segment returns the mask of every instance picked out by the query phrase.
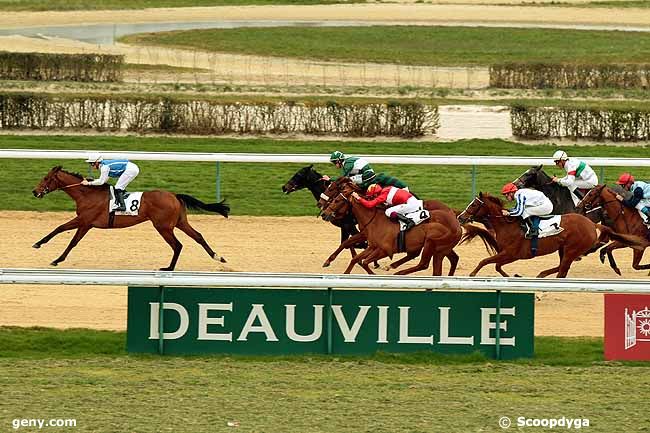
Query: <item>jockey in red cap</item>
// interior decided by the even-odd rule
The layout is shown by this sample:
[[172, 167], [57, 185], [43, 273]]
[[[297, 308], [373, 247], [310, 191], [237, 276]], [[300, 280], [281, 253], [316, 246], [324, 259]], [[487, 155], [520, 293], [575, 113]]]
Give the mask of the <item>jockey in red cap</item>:
[[539, 216], [545, 216], [551, 214], [553, 210], [553, 203], [540, 191], [526, 188], [518, 189], [514, 183], [509, 183], [503, 186], [501, 193], [510, 201], [515, 200], [515, 207], [509, 210], [503, 210], [503, 216], [520, 216], [524, 219], [528, 218], [531, 223], [531, 227], [525, 238], [530, 238], [537, 237], [539, 233]]
[[620, 175], [617, 183], [627, 190], [632, 192], [632, 197], [626, 200], [622, 196], [617, 194], [616, 198], [624, 204], [624, 205], [638, 209], [645, 224], [650, 226], [650, 184], [640, 181], [635, 181], [634, 177], [629, 173], [626, 172]]
[[412, 227], [416, 224], [405, 215], [423, 209], [423, 202], [414, 197], [408, 190], [399, 188], [392, 186], [388, 186], [383, 188], [377, 184], [371, 184], [367, 190], [367, 195], [373, 198], [367, 199], [361, 197], [355, 192], [352, 196], [356, 199], [364, 206], [368, 208], [372, 208], [380, 204], [384, 204], [388, 206], [384, 213], [393, 220], [400, 219], [406, 224], [405, 231]]

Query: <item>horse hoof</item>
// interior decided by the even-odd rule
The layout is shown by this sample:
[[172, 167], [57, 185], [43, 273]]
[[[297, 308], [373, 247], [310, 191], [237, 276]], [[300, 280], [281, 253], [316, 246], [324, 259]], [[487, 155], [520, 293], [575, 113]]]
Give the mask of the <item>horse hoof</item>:
[[226, 259], [224, 257], [220, 257], [219, 260], [221, 263], [227, 263]]
[[174, 270], [170, 267], [166, 267], [162, 268], [159, 268], [159, 271], [170, 271]]
[[52, 266], [57, 266], [58, 264], [58, 262], [54, 261], [49, 264]]
[[599, 255], [599, 258], [601, 262], [601, 264], [604, 264], [605, 259], [605, 255], [602, 251]]
[[514, 274], [514, 278], [515, 277], [521, 278], [522, 276], [519, 274]]
[[38, 249], [42, 246], [41, 245], [37, 243], [36, 243], [32, 245], [33, 248]]
[[617, 275], [621, 276], [622, 275], [621, 272], [619, 268], [615, 268], [614, 271]]
[[322, 266], [324, 268], [328, 267], [330, 266], [330, 262], [324, 262]]

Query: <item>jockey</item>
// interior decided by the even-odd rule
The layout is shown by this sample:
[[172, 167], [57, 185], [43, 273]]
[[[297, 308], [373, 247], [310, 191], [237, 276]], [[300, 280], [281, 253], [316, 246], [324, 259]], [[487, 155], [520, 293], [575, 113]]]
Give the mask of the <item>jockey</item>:
[[123, 194], [127, 186], [139, 173], [139, 169], [137, 165], [125, 159], [104, 160], [100, 154], [89, 154], [86, 162], [90, 164], [92, 168], [100, 170], [100, 177], [92, 181], [84, 179], [81, 183], [84, 185], [96, 186], [105, 184], [109, 177], [118, 178], [114, 188], [116, 205], [111, 210], [126, 211]]
[[504, 216], [521, 216], [523, 220], [528, 218], [531, 223], [530, 231], [524, 236], [529, 239], [539, 236], [539, 228], [540, 216], [545, 216], [553, 213], [553, 203], [540, 191], [526, 188], [518, 189], [514, 183], [507, 183], [502, 189], [501, 193], [510, 201], [514, 199], [516, 203], [515, 207], [509, 210], [503, 209], [502, 212]]
[[371, 184], [375, 183], [383, 187], [390, 186], [395, 186], [395, 187], [408, 190], [408, 186], [400, 180], [394, 177], [387, 175], [384, 173], [375, 173], [372, 171], [367, 171], [362, 174], [362, 183], [359, 185], [366, 190]]
[[405, 231], [416, 225], [406, 214], [417, 211], [423, 208], [423, 204], [421, 200], [416, 199], [408, 190], [399, 188], [392, 186], [382, 187], [377, 184], [371, 184], [367, 190], [367, 196], [371, 199], [366, 199], [360, 196], [355, 192], [351, 195], [356, 199], [364, 206], [368, 208], [372, 208], [380, 204], [384, 204], [388, 206], [384, 214], [392, 220], [400, 220], [405, 223]]
[[571, 191], [573, 200], [575, 205], [583, 198], [583, 194], [577, 188], [590, 190], [598, 184], [598, 178], [593, 169], [586, 163], [575, 158], [569, 158], [566, 152], [559, 150], [553, 154], [553, 159], [556, 165], [564, 169], [567, 173], [566, 177], [560, 178], [553, 176], [552, 180], [567, 188]]
[[[330, 162], [338, 168], [342, 170], [342, 176], [348, 177], [356, 184], [362, 184], [362, 174], [368, 172], [375, 173], [368, 163], [365, 159], [351, 156], [347, 158], [341, 151], [333, 151], [330, 156]], [[325, 175], [323, 179], [335, 181], [337, 178], [330, 178]]]
[[632, 192], [632, 197], [626, 200], [621, 195], [617, 194], [616, 198], [624, 204], [624, 205], [638, 209], [640, 214], [646, 225], [650, 225], [650, 184], [640, 181], [636, 181], [632, 175], [628, 173], [622, 173], [616, 183], [620, 185], [627, 190]]

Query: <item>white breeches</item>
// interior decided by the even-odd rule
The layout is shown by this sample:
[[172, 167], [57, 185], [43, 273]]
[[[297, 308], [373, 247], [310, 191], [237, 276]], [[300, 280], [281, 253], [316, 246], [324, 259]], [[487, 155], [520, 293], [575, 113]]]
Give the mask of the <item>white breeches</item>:
[[386, 216], [390, 217], [393, 212], [399, 213], [397, 214], [405, 215], [409, 213], [414, 212], [422, 208], [423, 205], [421, 200], [419, 200], [414, 197], [410, 197], [407, 202], [403, 204], [397, 205], [387, 208], [385, 212]]
[[575, 179], [575, 181], [567, 187], [569, 190], [573, 192], [574, 190], [578, 188], [583, 189], [590, 189], [594, 188], [597, 184], [598, 180], [597, 181], [597, 177], [593, 176], [592, 177], [586, 180], [580, 179]]
[[640, 211], [645, 207], [650, 207], [650, 198], [647, 199], [641, 199], [637, 205], [634, 207], [639, 210], [638, 211], [644, 222], [648, 220], [648, 216], [644, 214]]
[[125, 190], [128, 184], [139, 174], [139, 170], [138, 166], [132, 163], [128, 163], [126, 168], [122, 175], [118, 179], [114, 187], [117, 189]]
[[551, 202], [541, 205], [537, 206], [525, 207], [525, 208], [521, 216], [524, 220], [525, 219], [531, 216], [545, 216], [550, 215], [553, 211], [553, 206]]

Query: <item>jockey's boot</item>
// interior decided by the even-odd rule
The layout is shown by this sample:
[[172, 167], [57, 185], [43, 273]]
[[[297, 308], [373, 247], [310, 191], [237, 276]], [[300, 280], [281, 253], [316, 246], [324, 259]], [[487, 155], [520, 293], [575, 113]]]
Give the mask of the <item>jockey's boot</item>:
[[539, 228], [540, 218], [537, 216], [531, 216], [528, 218], [530, 222], [530, 228], [526, 234], [525, 237], [527, 239], [531, 239], [535, 238], [539, 236]]
[[646, 217], [645, 221], [644, 222], [646, 226], [650, 229], [650, 207], [646, 206], [641, 209], [641, 213], [645, 215]]
[[405, 226], [403, 231], [407, 231], [410, 229], [415, 226], [415, 225], [414, 221], [401, 214], [398, 213], [397, 216], [398, 220], [404, 222]]
[[118, 211], [122, 212], [126, 211], [126, 208], [124, 200], [124, 190], [120, 189], [116, 189], [114, 190], [115, 194], [115, 200], [118, 205], [119, 206], [113, 210]]

